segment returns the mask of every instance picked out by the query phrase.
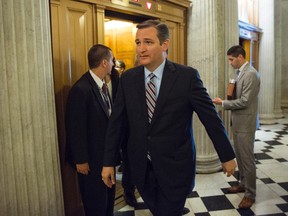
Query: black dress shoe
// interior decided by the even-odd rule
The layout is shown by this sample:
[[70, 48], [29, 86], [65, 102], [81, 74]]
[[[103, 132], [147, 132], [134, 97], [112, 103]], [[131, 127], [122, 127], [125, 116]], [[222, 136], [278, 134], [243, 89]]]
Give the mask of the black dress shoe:
[[134, 193], [125, 193], [124, 191], [124, 199], [127, 205], [134, 207], [138, 206], [137, 205], [137, 201], [135, 196]]
[[182, 215], [184, 215], [190, 212], [190, 210], [188, 208], [184, 207], [182, 213]]

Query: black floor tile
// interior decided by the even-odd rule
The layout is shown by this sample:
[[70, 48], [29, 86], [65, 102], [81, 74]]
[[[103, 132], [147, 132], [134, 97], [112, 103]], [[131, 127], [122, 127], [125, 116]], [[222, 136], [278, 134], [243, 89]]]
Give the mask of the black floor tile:
[[143, 202], [138, 202], [137, 205], [137, 207], [135, 207], [135, 210], [138, 210], [147, 209], [147, 207], [145, 203]]
[[277, 204], [276, 206], [282, 210], [283, 212], [287, 212], [288, 214], [288, 203], [284, 203], [286, 204]]
[[281, 196], [282, 200], [283, 198], [288, 204], [288, 195], [284, 195], [286, 196]]
[[198, 193], [196, 191], [192, 191], [187, 197], [187, 198], [191, 198], [200, 197]]
[[266, 184], [276, 183], [271, 179], [269, 178], [265, 178], [263, 179], [259, 179]]
[[279, 158], [275, 160], [278, 160], [276, 161], [283, 162], [287, 162], [287, 160], [283, 158]]
[[114, 216], [135, 216], [135, 212], [133, 211], [132, 211], [118, 212], [120, 211], [116, 212], [115, 211]]
[[238, 213], [242, 216], [255, 216], [255, 213], [250, 209], [237, 209]]
[[257, 160], [272, 159], [272, 157], [264, 153], [257, 153], [256, 152], [255, 157]]
[[266, 141], [264, 142], [272, 146], [279, 145], [283, 145], [283, 144], [277, 141], [274, 140], [270, 141]]
[[201, 198], [208, 211], [215, 211], [219, 210], [232, 209], [234, 208], [230, 201], [228, 200], [226, 196], [222, 195], [220, 196], [215, 196], [203, 197]]
[[288, 182], [283, 182], [285, 183], [279, 183], [279, 185], [287, 191], [288, 191]]
[[211, 215], [207, 212], [202, 212], [204, 213], [195, 213], [195, 216], [209, 216]]

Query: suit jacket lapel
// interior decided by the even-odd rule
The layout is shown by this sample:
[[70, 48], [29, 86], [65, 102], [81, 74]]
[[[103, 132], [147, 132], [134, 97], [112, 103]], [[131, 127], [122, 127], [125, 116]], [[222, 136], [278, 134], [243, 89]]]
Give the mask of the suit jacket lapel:
[[249, 62], [246, 66], [245, 64], [245, 67], [244, 67], [242, 72], [241, 73], [239, 79], [238, 77], [238, 81], [244, 76], [247, 71], [247, 70], [249, 67]]
[[148, 120], [148, 115], [146, 101], [146, 96], [145, 77], [144, 68], [142, 65], [141, 67], [137, 67], [135, 72], [134, 73], [135, 77], [134, 88], [133, 88], [135, 92], [135, 98], [139, 98], [141, 100], [136, 100], [140, 102], [134, 105], [139, 107], [138, 108], [142, 114], [143, 113], [142, 115], [144, 119], [144, 123], [148, 126], [149, 125]]
[[87, 77], [92, 87], [93, 91], [101, 106], [107, 117], [109, 118], [109, 114], [107, 109], [106, 108], [101, 94], [98, 86], [95, 81], [92, 77], [90, 73], [89, 74], [89, 70], [87, 73]]
[[[163, 73], [161, 84], [158, 97], [156, 102], [156, 106], [154, 112], [151, 123], [151, 128], [156, 120], [161, 110], [165, 104], [168, 94], [169, 96], [169, 91], [170, 91], [173, 85], [173, 84], [177, 77], [176, 69], [174, 65], [170, 61], [166, 60], [166, 62]], [[147, 122], [148, 120], [148, 114], [147, 116]], [[147, 109], [146, 112], [147, 114]]]

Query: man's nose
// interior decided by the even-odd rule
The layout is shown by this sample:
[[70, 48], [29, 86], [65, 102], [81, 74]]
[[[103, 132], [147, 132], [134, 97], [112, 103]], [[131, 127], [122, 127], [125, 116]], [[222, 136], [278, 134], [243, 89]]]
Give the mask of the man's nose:
[[144, 52], [146, 50], [146, 46], [144, 44], [140, 44], [138, 48], [140, 52]]

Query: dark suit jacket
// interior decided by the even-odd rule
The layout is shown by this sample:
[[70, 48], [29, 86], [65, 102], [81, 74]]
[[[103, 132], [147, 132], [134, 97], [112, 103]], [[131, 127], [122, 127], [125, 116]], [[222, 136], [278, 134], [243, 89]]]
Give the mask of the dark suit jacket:
[[119, 80], [119, 73], [113, 66], [110, 77], [111, 78], [112, 88], [112, 101], [114, 101], [116, 96], [118, 86]]
[[151, 155], [153, 168], [157, 179], [160, 186], [165, 195], [172, 200], [185, 196], [193, 189], [195, 173], [195, 146], [193, 138], [192, 125], [192, 114], [196, 112], [208, 133], [222, 162], [232, 160], [235, 156], [223, 125], [207, 92], [203, 85], [198, 73], [195, 69], [181, 65], [173, 63], [167, 60], [164, 70], [160, 90], [151, 124], [150, 126], [148, 122], [145, 94], [144, 67], [140, 66], [126, 71], [121, 77], [107, 132], [104, 162], [104, 166], [114, 166], [118, 150], [122, 124], [128, 123], [128, 129], [130, 133], [127, 147], [132, 177], [137, 187], [142, 187], [144, 183], [147, 164], [147, 150]]
[[66, 109], [66, 124], [67, 146], [66, 144], [68, 160], [72, 165], [89, 162], [90, 169], [95, 169], [101, 174], [104, 150], [105, 135], [108, 123], [108, 114], [106, 111], [100, 91], [97, 85], [88, 71], [78, 80], [69, 92]]

